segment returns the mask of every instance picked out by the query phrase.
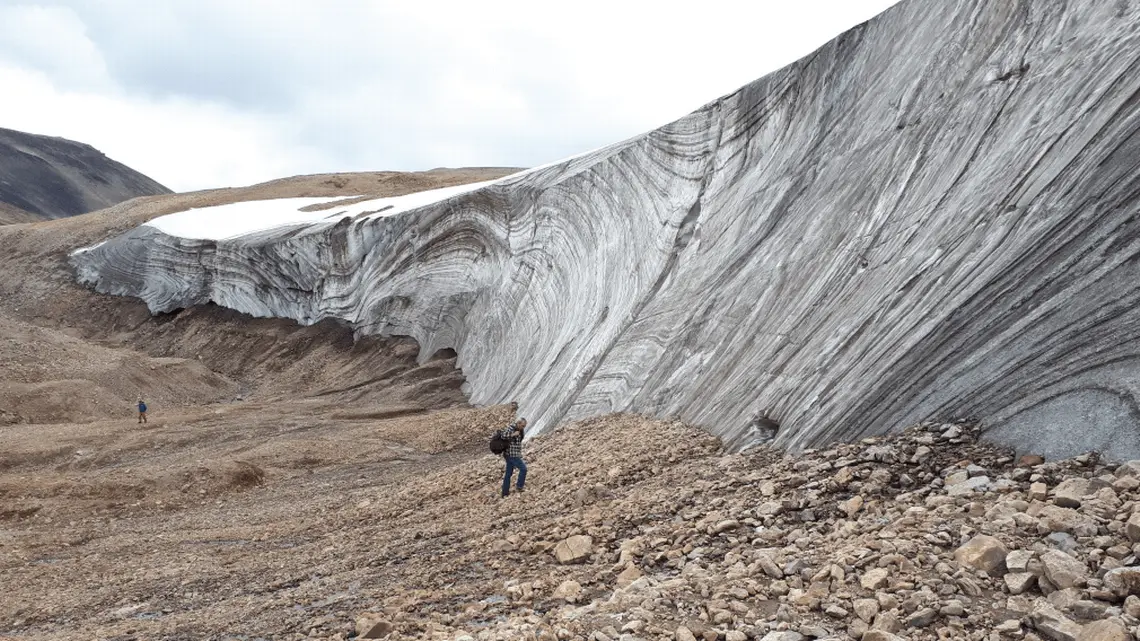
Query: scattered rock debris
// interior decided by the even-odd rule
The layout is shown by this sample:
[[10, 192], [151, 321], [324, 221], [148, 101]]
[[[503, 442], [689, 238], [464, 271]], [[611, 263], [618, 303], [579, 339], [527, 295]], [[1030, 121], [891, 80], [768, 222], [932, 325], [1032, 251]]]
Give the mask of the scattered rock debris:
[[[617, 415], [576, 423], [528, 442], [528, 492], [499, 499], [500, 462], [474, 451], [426, 471], [412, 468], [404, 476], [357, 488], [311, 524], [322, 540], [282, 564], [287, 577], [263, 588], [274, 598], [242, 611], [240, 589], [224, 603], [201, 607], [213, 617], [182, 620], [202, 636], [232, 634], [270, 638], [588, 641], [688, 640], [721, 641], [806, 641], [810, 639], [1024, 641], [1129, 640], [1140, 632], [1139, 462], [1111, 465], [1092, 454], [1030, 465], [1007, 450], [978, 442], [979, 428], [969, 424], [925, 423], [899, 433], [792, 455], [762, 448], [728, 455], [713, 437], [680, 423]], [[179, 608], [139, 602], [115, 606], [91, 619], [108, 638], [147, 628], [147, 618], [174, 618]], [[273, 492], [273, 480], [226, 500], [254, 500], [257, 492]], [[42, 625], [25, 630], [28, 638], [48, 638]]]

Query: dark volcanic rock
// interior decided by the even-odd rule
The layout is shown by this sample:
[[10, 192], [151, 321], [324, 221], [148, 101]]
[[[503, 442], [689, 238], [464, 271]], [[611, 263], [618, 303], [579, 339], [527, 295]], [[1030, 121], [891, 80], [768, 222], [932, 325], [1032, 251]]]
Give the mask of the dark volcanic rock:
[[[36, 135], [0, 128], [0, 202], [44, 219], [67, 217], [100, 209], [140, 196], [171, 193], [169, 189], [122, 164], [110, 159], [91, 146], [61, 138]], [[9, 211], [0, 211], [0, 222], [25, 222]]]

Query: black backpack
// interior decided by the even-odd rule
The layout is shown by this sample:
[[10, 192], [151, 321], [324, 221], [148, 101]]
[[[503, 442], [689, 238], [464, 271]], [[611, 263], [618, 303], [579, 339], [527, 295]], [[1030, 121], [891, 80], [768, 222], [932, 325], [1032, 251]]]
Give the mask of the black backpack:
[[507, 439], [502, 438], [501, 433], [497, 432], [492, 437], [489, 444], [490, 450], [493, 454], [501, 455], [507, 451], [509, 447], [509, 443]]

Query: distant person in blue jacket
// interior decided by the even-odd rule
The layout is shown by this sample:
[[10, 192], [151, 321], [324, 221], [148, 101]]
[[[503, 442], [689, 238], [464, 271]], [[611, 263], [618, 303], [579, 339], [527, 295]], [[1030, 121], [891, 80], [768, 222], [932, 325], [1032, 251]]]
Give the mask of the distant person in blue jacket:
[[147, 406], [142, 397], [140, 396], [137, 401], [138, 413], [138, 423], [143, 424], [147, 423]]

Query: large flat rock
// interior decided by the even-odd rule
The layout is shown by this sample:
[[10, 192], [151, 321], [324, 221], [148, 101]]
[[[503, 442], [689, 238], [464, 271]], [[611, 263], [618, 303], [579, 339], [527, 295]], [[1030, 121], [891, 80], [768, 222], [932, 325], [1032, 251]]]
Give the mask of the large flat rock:
[[390, 215], [359, 207], [298, 221], [296, 203], [279, 203], [290, 224], [219, 238], [186, 238], [148, 224], [72, 256], [79, 278], [103, 292], [141, 297], [155, 313], [212, 301], [247, 313], [313, 322], [330, 316], [348, 321], [361, 333], [415, 336], [426, 358], [442, 348], [456, 348], [475, 404], [517, 400], [538, 431], [564, 420], [621, 410], [680, 417], [743, 447], [770, 435], [756, 420], [765, 410], [782, 423], [774, 443], [795, 448], [883, 432], [930, 417], [980, 417], [992, 438], [1053, 455], [1095, 448], [1119, 457], [1139, 457], [1140, 298], [1140, 135], [1140, 3], [1054, 0], [933, 2], [909, 0], [795, 63], [656, 131], [597, 151]]

